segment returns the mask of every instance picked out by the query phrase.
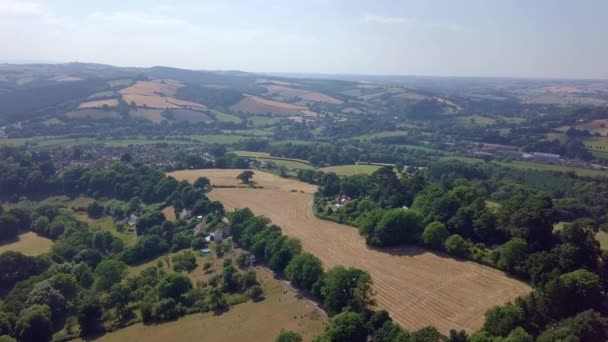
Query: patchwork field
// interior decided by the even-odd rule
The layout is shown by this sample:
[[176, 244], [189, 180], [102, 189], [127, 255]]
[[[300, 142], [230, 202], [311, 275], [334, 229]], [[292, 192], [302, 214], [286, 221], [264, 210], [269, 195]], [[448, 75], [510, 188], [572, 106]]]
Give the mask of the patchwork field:
[[177, 90], [181, 86], [174, 83], [166, 83], [150, 81], [137, 81], [136, 83], [118, 92], [124, 95], [127, 94], [152, 95], [162, 94], [168, 96], [173, 96]]
[[9, 251], [13, 251], [22, 253], [30, 256], [34, 256], [46, 253], [50, 251], [53, 243], [52, 240], [46, 238], [38, 235], [32, 232], [28, 232], [19, 235], [18, 240], [7, 244], [0, 245], [0, 254]]
[[[394, 320], [410, 330], [432, 325], [444, 333], [453, 328], [464, 329], [471, 331], [479, 329], [483, 325], [485, 311], [493, 306], [502, 304], [530, 291], [530, 287], [526, 284], [511, 278], [497, 270], [471, 262], [458, 260], [414, 246], [383, 250], [369, 249], [356, 229], [316, 218], [312, 211], [315, 186], [257, 171], [253, 178], [264, 189], [241, 188], [216, 188], [208, 195], [211, 199], [220, 201], [229, 209], [248, 207], [257, 214], [266, 216], [282, 228], [286, 234], [301, 239], [304, 249], [320, 258], [326, 268], [342, 265], [364, 269], [370, 273], [374, 282], [375, 299], [378, 306], [389, 311]], [[201, 176], [206, 176], [216, 185], [239, 185], [236, 176], [243, 170], [190, 170], [171, 173], [176, 179], [192, 181]]]
[[305, 299], [299, 299], [290, 291], [285, 292], [285, 284], [273, 278], [270, 272], [264, 269], [258, 269], [256, 273], [264, 291], [265, 299], [256, 303], [250, 301], [231, 307], [229, 311], [220, 315], [209, 313], [188, 315], [176, 321], [155, 325], [148, 325], [138, 324], [107, 334], [96, 340], [100, 342], [129, 341], [137, 342], [186, 341], [245, 341], [260, 342], [273, 341], [282, 330], [291, 330], [299, 332], [303, 337], [305, 341], [310, 341], [315, 336], [320, 334], [327, 319], [324, 314]]

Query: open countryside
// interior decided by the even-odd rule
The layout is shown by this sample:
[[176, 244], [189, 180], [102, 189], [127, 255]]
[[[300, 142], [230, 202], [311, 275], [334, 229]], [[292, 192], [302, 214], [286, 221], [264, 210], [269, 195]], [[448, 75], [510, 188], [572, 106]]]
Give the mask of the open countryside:
[[[418, 329], [431, 324], [444, 333], [455, 327], [474, 331], [482, 326], [485, 311], [493, 306], [502, 304], [530, 291], [530, 286], [507, 276], [502, 272], [468, 261], [461, 261], [416, 247], [407, 247], [385, 250], [370, 250], [354, 228], [319, 219], [314, 216], [312, 210], [314, 186], [257, 171], [253, 179], [262, 189], [232, 188], [215, 188], [209, 195], [210, 199], [218, 200], [231, 209], [249, 207], [254, 213], [268, 217], [288, 235], [300, 239], [305, 250], [319, 257], [326, 267], [344, 265], [364, 269], [370, 273], [374, 282], [375, 299], [378, 307], [386, 309], [396, 321], [409, 329]], [[242, 170], [194, 170], [169, 174], [177, 179], [193, 180], [201, 176], [209, 177], [211, 183], [225, 186], [239, 186], [236, 177]]]

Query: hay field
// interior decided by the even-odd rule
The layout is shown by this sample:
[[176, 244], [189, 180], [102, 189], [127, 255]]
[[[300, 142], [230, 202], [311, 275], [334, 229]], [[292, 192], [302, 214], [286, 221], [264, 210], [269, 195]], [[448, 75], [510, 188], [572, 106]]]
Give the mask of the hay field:
[[177, 220], [175, 210], [173, 206], [168, 206], [163, 209], [162, 212], [167, 220], [173, 222]]
[[168, 102], [172, 104], [184, 107], [203, 108], [207, 108], [207, 107], [201, 104], [194, 102], [183, 100], [178, 99], [170, 97], [166, 97], [167, 101]]
[[136, 106], [141, 107], [146, 106], [150, 108], [167, 109], [167, 108], [171, 109], [175, 109], [180, 108], [178, 105], [168, 102], [166, 98], [160, 96], [152, 95], [126, 94], [128, 95], [123, 95], [123, 99], [128, 103], [134, 102]]
[[150, 81], [137, 81], [136, 83], [126, 88], [119, 91], [119, 93], [124, 95], [128, 94], [147, 95], [153, 95], [162, 94], [170, 96], [174, 95], [176, 91], [180, 86], [176, 84], [170, 83], [165, 83]]
[[96, 108], [100, 108], [106, 105], [110, 107], [113, 107], [118, 105], [118, 100], [116, 99], [109, 99], [105, 100], [102, 100], [85, 102], [80, 104], [78, 107], [79, 109]]
[[54, 241], [38, 235], [32, 232], [28, 232], [19, 235], [18, 240], [7, 244], [0, 245], [0, 254], [9, 251], [13, 251], [22, 253], [29, 256], [35, 256], [46, 253], [50, 251]]
[[188, 315], [178, 320], [157, 325], [144, 325], [140, 323], [105, 335], [96, 340], [100, 342], [129, 341], [140, 342], [189, 341], [243, 341], [260, 342], [273, 341], [282, 330], [291, 330], [299, 332], [303, 337], [304, 341], [311, 341], [313, 337], [322, 333], [323, 327], [327, 320], [323, 313], [306, 300], [296, 298], [291, 291], [284, 293], [285, 287], [283, 283], [273, 278], [269, 271], [261, 269], [256, 271], [258, 278], [264, 291], [265, 299], [257, 303], [250, 301], [231, 307], [229, 311], [220, 315], [209, 313]]
[[[260, 183], [266, 185], [265, 189], [216, 188], [208, 195], [211, 199], [220, 201], [229, 209], [248, 207], [257, 214], [266, 216], [282, 228], [287, 235], [298, 238], [302, 241], [304, 249], [319, 257], [327, 268], [342, 265], [365, 269], [370, 273], [374, 282], [375, 299], [379, 307], [388, 310], [394, 320], [409, 329], [418, 329], [431, 324], [436, 327], [445, 334], [452, 328], [474, 331], [482, 327], [485, 311], [493, 306], [514, 300], [518, 296], [529, 292], [531, 288], [526, 284], [508, 277], [500, 271], [468, 261], [457, 260], [442, 254], [431, 252], [419, 247], [412, 246], [383, 250], [370, 249], [354, 228], [319, 219], [314, 216], [312, 211], [314, 186], [255, 171]], [[191, 180], [205, 175], [214, 184], [229, 182], [235, 184], [233, 179], [241, 170], [191, 170], [181, 174], [173, 173], [174, 178]], [[303, 188], [305, 193], [291, 192], [292, 188]]]

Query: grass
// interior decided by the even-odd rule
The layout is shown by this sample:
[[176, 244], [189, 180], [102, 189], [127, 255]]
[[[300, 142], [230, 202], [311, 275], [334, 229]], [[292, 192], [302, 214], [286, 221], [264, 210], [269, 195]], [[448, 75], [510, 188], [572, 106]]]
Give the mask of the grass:
[[561, 165], [545, 164], [531, 162], [521, 161], [514, 161], [509, 163], [505, 162], [495, 162], [497, 164], [508, 167], [512, 167], [524, 169], [530, 169], [544, 171], [574, 172], [577, 176], [596, 177], [608, 177], [608, 171], [580, 168], [573, 167]]
[[196, 140], [201, 143], [220, 144], [230, 144], [237, 143], [244, 140], [248, 139], [248, 137], [240, 135], [200, 135], [196, 136], [188, 136], [191, 138]]
[[404, 136], [408, 135], [408, 131], [387, 131], [383, 132], [380, 132], [371, 134], [367, 134], [353, 137], [352, 139], [367, 140], [371, 140], [377, 138], [391, 137], [398, 136]]
[[46, 253], [50, 251], [54, 241], [38, 235], [32, 232], [28, 232], [19, 235], [16, 241], [1, 245], [0, 246], [0, 254], [8, 251], [12, 251], [19, 252], [31, 256], [35, 256]]
[[[456, 124], [461, 126], [470, 127], [477, 125], [478, 126], [485, 126], [492, 125], [496, 123], [496, 120], [492, 118], [478, 115], [472, 115], [468, 116], [460, 116], [455, 118]], [[473, 120], [474, 122], [471, 121]]]
[[269, 157], [271, 156], [270, 153], [264, 152], [244, 151], [231, 151], [231, 153], [233, 153], [239, 156], [246, 157], [256, 157], [254, 158], [261, 157]]
[[271, 117], [257, 116], [253, 116], [248, 118], [251, 122], [254, 127], [273, 125], [278, 123], [283, 119], [280, 117]]
[[268, 130], [260, 129], [244, 129], [242, 130], [223, 130], [222, 132], [226, 134], [246, 135], [259, 136], [269, 136], [273, 134], [273, 132]]
[[471, 164], [483, 163], [485, 161], [484, 160], [476, 158], [467, 157], [455, 156], [448, 156], [446, 157], [442, 157], [441, 160], [444, 161], [459, 161], [464, 163]]
[[589, 150], [602, 151], [608, 151], [608, 137], [593, 137], [585, 139], [582, 141]]
[[501, 204], [493, 201], [487, 200], [485, 202], [487, 208], [494, 212], [498, 211], [502, 206]]
[[211, 114], [219, 121], [222, 122], [237, 123], [241, 123], [242, 121], [239, 117], [221, 112], [216, 110], [210, 110]]
[[600, 159], [608, 159], [608, 151], [598, 151], [592, 150], [591, 152], [593, 156], [594, 157]]
[[383, 166], [378, 165], [360, 164], [353, 164], [351, 165], [344, 165], [325, 167], [320, 169], [321, 171], [326, 172], [333, 172], [340, 176], [349, 176], [359, 174], [371, 174]]

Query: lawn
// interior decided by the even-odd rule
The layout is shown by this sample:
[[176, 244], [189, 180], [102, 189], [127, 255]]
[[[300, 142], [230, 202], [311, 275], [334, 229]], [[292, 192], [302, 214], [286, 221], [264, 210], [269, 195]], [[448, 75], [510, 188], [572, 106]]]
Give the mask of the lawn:
[[382, 167], [382, 166], [378, 165], [360, 164], [353, 164], [351, 165], [344, 165], [325, 167], [320, 169], [321, 171], [326, 172], [333, 172], [340, 176], [349, 176], [359, 174], [370, 174]]
[[13, 242], [1, 245], [0, 246], [0, 253], [3, 253], [7, 251], [13, 251], [22, 253], [30, 256], [34, 256], [46, 253], [50, 251], [54, 241], [38, 235], [32, 232], [27, 232], [19, 235], [17, 240]]
[[223, 122], [237, 123], [241, 123], [242, 120], [239, 117], [221, 112], [216, 110], [211, 110], [211, 113], [218, 121]]

